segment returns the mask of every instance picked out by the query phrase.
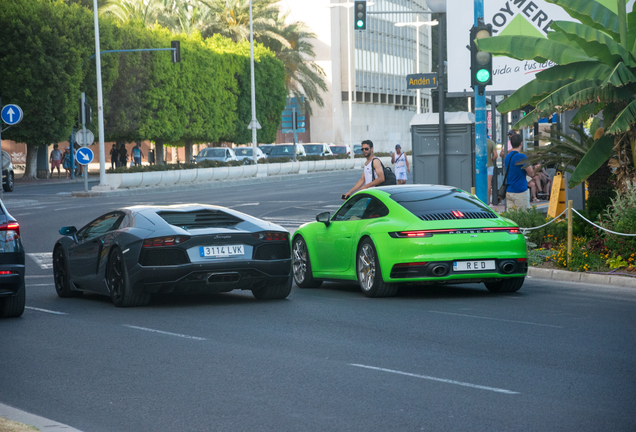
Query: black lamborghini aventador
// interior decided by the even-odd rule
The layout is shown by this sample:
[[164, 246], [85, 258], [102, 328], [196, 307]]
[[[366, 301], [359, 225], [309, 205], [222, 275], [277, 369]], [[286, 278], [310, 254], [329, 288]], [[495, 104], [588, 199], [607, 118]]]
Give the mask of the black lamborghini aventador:
[[71, 226], [59, 229], [62, 236], [55, 244], [53, 254], [55, 288], [59, 297], [75, 297], [86, 291], [110, 296], [114, 304], [121, 307], [147, 305], [153, 294], [177, 292], [228, 292], [235, 289], [250, 290], [257, 299], [284, 299], [291, 292], [291, 252], [288, 232], [282, 227], [228, 208], [197, 204], [167, 206], [137, 206], [124, 208], [106, 213], [79, 229]]

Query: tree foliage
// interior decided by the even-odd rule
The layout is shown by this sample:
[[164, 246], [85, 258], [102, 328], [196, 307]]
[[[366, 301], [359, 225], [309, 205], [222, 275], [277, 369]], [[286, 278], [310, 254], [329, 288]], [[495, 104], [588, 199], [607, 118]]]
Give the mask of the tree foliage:
[[615, 168], [619, 171], [620, 187], [627, 187], [636, 180], [633, 153], [629, 147], [636, 139], [635, 119], [636, 71], [636, 8], [626, 15], [625, 0], [618, 0], [618, 13], [613, 12], [595, 0], [582, 1], [572, 0], [546, 0], [562, 7], [571, 17], [580, 22], [558, 21], [553, 22], [547, 38], [524, 36], [498, 36], [477, 41], [479, 48], [492, 53], [518, 59], [555, 62], [556, 66], [537, 74], [534, 80], [523, 86], [501, 104], [497, 110], [504, 113], [530, 105], [535, 108], [513, 127], [518, 128], [532, 125], [538, 118], [573, 109], [580, 109], [573, 121], [578, 123], [603, 110], [606, 127], [604, 136], [598, 137], [589, 147], [577, 166], [569, 186], [574, 187], [605, 166], [610, 159], [615, 161]]

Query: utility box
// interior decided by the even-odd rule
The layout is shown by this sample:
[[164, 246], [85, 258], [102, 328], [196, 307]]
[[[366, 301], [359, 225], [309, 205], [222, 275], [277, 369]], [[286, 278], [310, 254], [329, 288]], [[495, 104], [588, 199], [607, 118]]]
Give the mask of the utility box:
[[413, 155], [412, 160], [413, 184], [442, 184], [456, 187], [469, 192], [474, 185], [474, 134], [475, 114], [468, 112], [445, 113], [444, 179], [440, 178], [439, 114], [435, 113], [415, 114], [410, 123]]

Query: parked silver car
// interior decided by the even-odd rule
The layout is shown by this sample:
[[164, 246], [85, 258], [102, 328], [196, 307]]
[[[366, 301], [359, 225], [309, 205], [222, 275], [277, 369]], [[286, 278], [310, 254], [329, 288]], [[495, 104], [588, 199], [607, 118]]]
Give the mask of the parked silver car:
[[[273, 146], [271, 151], [268, 156], [270, 158], [281, 158], [288, 157], [293, 160], [294, 154], [294, 144], [278, 144]], [[299, 157], [306, 156], [305, 150], [303, 146], [299, 144], [296, 144], [296, 155]]]
[[307, 156], [333, 156], [333, 153], [330, 148], [328, 144], [312, 143], [303, 143], [303, 147], [305, 150]]
[[[247, 159], [253, 160], [253, 147], [242, 146], [244, 147], [238, 147], [233, 149], [234, 152], [238, 160], [241, 161]], [[265, 159], [266, 157], [262, 150], [257, 147], [256, 152], [257, 159]]]
[[201, 150], [195, 158], [195, 162], [199, 163], [205, 160], [210, 160], [224, 162], [230, 161], [234, 161], [238, 160], [234, 152], [231, 148], [223, 147], [212, 147]]
[[14, 168], [12, 164], [11, 157], [6, 151], [2, 151], [2, 187], [5, 192], [12, 192], [14, 189]]

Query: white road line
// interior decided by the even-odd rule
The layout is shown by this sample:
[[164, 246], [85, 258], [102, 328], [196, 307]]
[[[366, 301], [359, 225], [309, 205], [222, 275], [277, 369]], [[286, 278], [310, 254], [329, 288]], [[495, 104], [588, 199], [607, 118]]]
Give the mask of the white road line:
[[26, 284], [26, 286], [30, 287], [47, 286], [53, 286], [54, 284], [54, 282], [50, 282], [52, 283], [36, 284]]
[[38, 266], [42, 269], [52, 269], [53, 267], [52, 256], [52, 252], [46, 252], [42, 253], [27, 253], [26, 255], [35, 261]]
[[490, 391], [507, 394], [519, 394], [521, 393], [503, 389], [497, 388], [484, 386], [463, 382], [458, 381], [439, 378], [423, 375], [421, 375], [404, 372], [388, 369], [370, 366], [358, 364], [348, 364], [351, 366], [386, 372], [407, 376], [429, 380], [456, 385]]
[[168, 332], [152, 329], [141, 327], [130, 325], [122, 325], [125, 327], [146, 331], [162, 334], [167, 335], [180, 337], [188, 339], [199, 340], [207, 340], [204, 338], [198, 337], [180, 334]]
[[446, 312], [440, 311], [430, 310], [427, 312], [442, 314], [467, 317], [474, 318], [489, 320], [497, 321], [514, 323], [530, 325], [546, 327], [563, 329], [565, 327], [560, 326], [530, 322], [511, 320], [496, 318], [480, 316], [465, 314]]
[[25, 306], [26, 309], [28, 309], [42, 312], [54, 314], [59, 315], [68, 315], [68, 314], [63, 312], [53, 311], [45, 309], [37, 308], [33, 307]]

